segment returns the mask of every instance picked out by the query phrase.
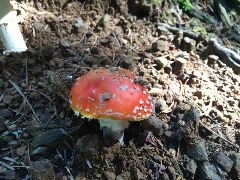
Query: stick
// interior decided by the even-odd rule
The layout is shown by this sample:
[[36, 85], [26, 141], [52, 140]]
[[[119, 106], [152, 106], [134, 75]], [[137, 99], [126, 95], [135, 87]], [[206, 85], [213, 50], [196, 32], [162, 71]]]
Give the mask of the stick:
[[212, 133], [217, 136], [224, 141], [239, 149], [239, 146], [234, 144], [230, 141], [222, 137], [217, 133], [206, 126], [206, 125], [201, 122], [199, 122], [200, 124]]
[[13, 81], [9, 80], [8, 80], [12, 85], [18, 92], [23, 98], [28, 105], [32, 111], [38, 122], [41, 122], [37, 116], [34, 110], [29, 102], [26, 97], [20, 89]]

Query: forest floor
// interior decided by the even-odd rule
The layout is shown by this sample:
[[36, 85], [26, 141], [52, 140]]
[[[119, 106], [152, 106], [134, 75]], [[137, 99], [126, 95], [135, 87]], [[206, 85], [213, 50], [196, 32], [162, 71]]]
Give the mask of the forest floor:
[[[109, 180], [144, 179], [240, 179], [240, 91], [239, 60], [240, 45], [238, 39], [231, 38], [229, 31], [218, 22], [203, 22], [185, 13], [175, 4], [170, 1], [164, 1], [156, 6], [147, 4], [139, 5], [116, 0], [108, 1], [101, 0], [97, 1], [23, 1], [13, 1], [14, 8], [18, 10], [21, 30], [26, 41], [28, 50], [20, 54], [0, 55], [0, 179], [87, 179], [105, 179]], [[97, 67], [120, 67], [130, 70], [146, 86], [154, 100], [154, 111], [149, 118], [140, 122], [131, 122], [130, 127], [126, 129], [123, 146], [109, 138], [103, 137], [97, 120], [75, 116], [69, 105], [69, 93], [72, 85], [78, 77]], [[207, 7], [211, 6], [211, 2], [199, 1], [195, 6], [208, 13]], [[240, 20], [234, 15], [232, 23], [239, 24]], [[239, 32], [233, 34], [239, 38]], [[0, 48], [3, 53], [3, 45]]]

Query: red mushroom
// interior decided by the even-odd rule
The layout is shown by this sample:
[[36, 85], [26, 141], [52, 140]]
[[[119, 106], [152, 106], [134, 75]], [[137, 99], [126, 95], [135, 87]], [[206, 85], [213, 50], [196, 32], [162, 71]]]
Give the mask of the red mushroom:
[[120, 143], [123, 143], [124, 129], [129, 126], [129, 121], [137, 121], [145, 119], [151, 114], [152, 110], [152, 99], [146, 88], [140, 84], [134, 82], [134, 75], [129, 71], [125, 69], [119, 68], [115, 68], [111, 70], [103, 68], [98, 68], [98, 69], [89, 71], [89, 72], [78, 79], [74, 84], [72, 88], [70, 93], [71, 95], [69, 100], [71, 108], [73, 109], [76, 115], [82, 114], [84, 117], [98, 119], [100, 124], [100, 128], [103, 129], [103, 135], [111, 136], [115, 139], [118, 139]]

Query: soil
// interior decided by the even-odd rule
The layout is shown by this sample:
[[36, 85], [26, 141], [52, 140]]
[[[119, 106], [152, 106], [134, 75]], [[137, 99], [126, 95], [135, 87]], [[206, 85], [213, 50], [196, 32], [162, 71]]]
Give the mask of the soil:
[[[217, 23], [213, 25], [207, 22], [202, 22], [179, 10], [178, 6], [170, 1], [165, 1], [158, 4], [132, 4], [134, 1], [120, 1], [116, 0], [106, 1], [69, 1], [65, 0], [57, 1], [35, 1], [13, 1], [13, 6], [18, 12], [20, 21], [19, 25], [27, 44], [28, 50], [22, 54], [12, 53], [8, 55], [0, 54], [0, 179], [118, 179], [238, 179], [240, 175], [240, 157], [239, 153], [240, 139], [240, 82], [239, 69], [221, 61], [223, 57], [212, 49], [209, 42], [212, 37], [216, 38], [220, 45], [236, 52], [240, 51], [239, 42], [229, 38], [227, 32]], [[129, 70], [134, 73], [136, 77], [135, 81], [146, 86], [153, 98], [154, 106], [154, 111], [148, 119], [138, 122], [131, 122], [130, 127], [125, 130], [124, 144], [122, 145], [108, 137], [103, 137], [97, 120], [75, 116], [69, 104], [69, 93], [72, 85], [77, 78], [98, 67], [121, 67]], [[234, 23], [239, 24], [239, 19], [235, 16]], [[165, 25], [178, 28], [174, 30]], [[0, 48], [3, 53], [4, 48], [1, 44]]]

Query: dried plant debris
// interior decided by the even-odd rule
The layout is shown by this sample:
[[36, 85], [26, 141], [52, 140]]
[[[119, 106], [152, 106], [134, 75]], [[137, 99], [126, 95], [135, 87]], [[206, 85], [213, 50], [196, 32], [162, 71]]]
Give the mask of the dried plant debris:
[[[88, 1], [50, 1], [42, 0], [28, 1], [24, 0], [20, 1], [13, 0], [11, 3], [18, 13], [20, 28], [29, 50], [21, 54], [13, 53], [7, 56], [0, 53], [0, 179], [240, 179], [240, 157], [239, 153], [240, 139], [240, 118], [239, 33], [239, 3], [226, 3], [215, 1], [148, 1], [92, 0]], [[131, 122], [125, 130], [122, 144], [117, 143], [110, 137], [104, 136], [98, 121], [81, 116], [75, 116], [70, 106], [70, 89], [79, 78], [99, 68], [112, 69], [124, 68], [135, 76], [131, 80], [131, 85], [139, 84], [140, 90], [148, 90], [152, 100], [152, 106], [147, 117], [140, 122]], [[101, 97], [95, 96], [102, 101], [107, 101], [113, 98], [108, 91], [103, 93]], [[133, 102], [133, 98], [126, 98], [121, 106], [127, 110], [127, 103]], [[113, 89], [108, 83], [105, 88]], [[127, 86], [120, 86], [123, 92]], [[0, 45], [1, 52], [5, 50]], [[125, 76], [121, 81], [126, 82]], [[98, 106], [91, 109], [102, 108]]]

